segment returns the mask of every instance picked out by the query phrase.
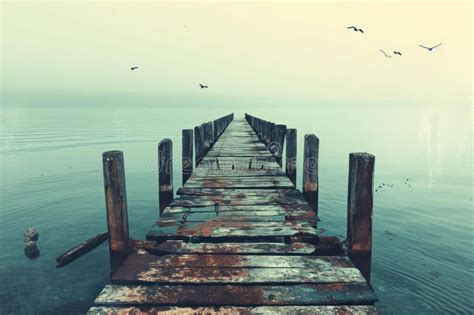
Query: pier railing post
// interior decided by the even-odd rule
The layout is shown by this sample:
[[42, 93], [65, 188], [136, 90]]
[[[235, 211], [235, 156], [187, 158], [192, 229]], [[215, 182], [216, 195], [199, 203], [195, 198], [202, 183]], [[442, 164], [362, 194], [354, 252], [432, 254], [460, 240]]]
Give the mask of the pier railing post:
[[173, 198], [173, 176], [172, 153], [172, 143], [171, 139], [163, 139], [158, 146], [158, 158], [159, 180], [159, 210], [161, 214], [164, 209], [169, 205]]
[[[273, 152], [275, 158], [280, 167], [282, 166], [282, 159], [283, 149], [286, 131], [286, 125], [278, 124], [279, 125], [274, 125], [273, 136], [273, 141], [274, 145]], [[271, 146], [269, 150], [272, 150]]]
[[111, 273], [114, 273], [126, 256], [128, 250], [127, 245], [129, 238], [128, 213], [126, 191], [124, 165], [123, 153], [120, 151], [109, 151], [103, 153], [102, 157], [106, 208], [107, 212], [107, 220]]
[[193, 170], [193, 129], [183, 129], [182, 132], [182, 184], [183, 186], [192, 174]]
[[202, 126], [196, 126], [194, 129], [194, 135], [195, 155], [195, 166], [197, 167], [203, 155], [203, 130]]
[[303, 168], [303, 194], [305, 198], [312, 208], [317, 216], [318, 214], [318, 195], [319, 191], [318, 182], [318, 168], [319, 146], [319, 139], [313, 134], [306, 134], [304, 140], [304, 145]]
[[297, 165], [297, 129], [287, 129], [286, 132], [286, 174], [296, 187]]
[[347, 247], [349, 256], [368, 282], [370, 282], [371, 261], [372, 241], [372, 226], [373, 204], [373, 183], [375, 156], [367, 153], [351, 153], [349, 157], [348, 197], [347, 238]]

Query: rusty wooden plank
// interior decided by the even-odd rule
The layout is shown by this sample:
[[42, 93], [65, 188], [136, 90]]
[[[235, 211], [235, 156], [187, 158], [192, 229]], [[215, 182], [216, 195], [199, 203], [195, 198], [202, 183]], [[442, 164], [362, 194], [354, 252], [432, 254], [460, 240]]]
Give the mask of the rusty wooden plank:
[[[191, 188], [181, 187], [177, 192], [178, 195], [227, 195], [225, 196], [236, 195], [241, 197], [250, 196], [257, 196], [262, 195], [262, 191], [258, 189], [233, 189], [197, 188]], [[271, 194], [275, 195], [284, 196], [295, 196], [303, 198], [302, 194], [299, 190], [291, 188], [293, 189], [276, 189], [273, 191], [265, 191], [265, 195]]]
[[[245, 212], [254, 215], [258, 216], [262, 212], [267, 212], [271, 211], [280, 213], [281, 214], [290, 214], [295, 212], [298, 213], [303, 212], [308, 214], [308, 217], [314, 213], [309, 207], [304, 205], [295, 207], [286, 207], [285, 205], [271, 204], [269, 205], [241, 205], [231, 206], [223, 205], [218, 207], [219, 215], [231, 215], [235, 212]], [[187, 207], [175, 206], [167, 207], [163, 213], [164, 216], [175, 214], [179, 215], [193, 213], [209, 212], [213, 214], [218, 215], [216, 212], [216, 205], [205, 207]]]
[[89, 239], [71, 248], [64, 253], [55, 259], [57, 263], [56, 267], [62, 267], [70, 263], [85, 254], [92, 250], [104, 242], [108, 237], [108, 232], [103, 232], [105, 233], [100, 233]]
[[293, 188], [294, 186], [287, 176], [261, 176], [257, 178], [247, 177], [226, 177], [206, 176], [201, 178], [190, 177], [184, 187], [189, 188], [235, 188], [233, 189], [242, 188], [247, 188], [249, 189], [254, 188], [265, 189], [288, 188]]
[[259, 222], [270, 222], [293, 221], [298, 220], [311, 222], [317, 219], [314, 212], [300, 211], [287, 211], [283, 210], [275, 211], [228, 211], [220, 212], [220, 208], [218, 212], [193, 212], [191, 207], [189, 212], [177, 213], [168, 212], [161, 215], [157, 222], [161, 224], [171, 224], [172, 222], [176, 222], [180, 224], [186, 222], [198, 222], [222, 220], [222, 221]]
[[188, 307], [184, 306], [180, 307], [170, 306], [155, 307], [147, 306], [122, 307], [118, 306], [94, 306], [89, 309], [88, 315], [110, 315], [133, 314], [137, 315], [142, 314], [170, 315], [179, 314], [196, 314], [219, 315], [235, 315], [240, 314], [244, 315], [265, 314], [307, 314], [324, 315], [333, 314], [356, 315], [375, 315], [380, 314], [375, 306], [369, 305], [339, 305], [335, 306], [325, 305], [317, 306], [269, 306], [247, 307], [236, 307], [232, 306], [220, 307]]
[[280, 205], [294, 208], [298, 207], [305, 210], [308, 206], [307, 202], [299, 197], [283, 196], [276, 194], [271, 194], [269, 189], [269, 193], [258, 195], [249, 195], [243, 194], [235, 196], [236, 195], [207, 195], [199, 196], [185, 195], [175, 199], [169, 205], [173, 207], [179, 206], [184, 207], [204, 207], [213, 206], [217, 203], [221, 206], [231, 206], [254, 205]]
[[128, 270], [137, 266], [146, 266], [146, 268], [166, 268], [170, 267], [177, 268], [285, 268], [308, 268], [314, 271], [332, 270], [342, 268], [350, 268], [354, 269], [355, 267], [349, 258], [344, 256], [297, 256], [275, 255], [264, 256], [258, 255], [240, 255], [226, 254], [218, 255], [208, 254], [196, 255], [192, 254], [170, 255], [155, 255], [143, 253], [141, 254], [132, 254], [128, 256], [122, 267]]
[[222, 306], [229, 305], [233, 306], [260, 305], [316, 305], [361, 304], [373, 304], [377, 299], [372, 289], [366, 283], [331, 283], [329, 284], [306, 284], [286, 286], [270, 285], [265, 286], [231, 285], [150, 285], [146, 286], [134, 285], [107, 285], [98, 296], [95, 301], [95, 305], [160, 305], [173, 306], [177, 305], [196, 306]]
[[272, 284], [276, 283], [281, 284], [330, 283], [365, 283], [365, 279], [357, 268], [335, 268], [321, 271], [315, 270], [310, 272], [301, 268], [232, 268], [210, 267], [182, 268], [178, 268], [170, 266], [160, 267], [149, 267], [139, 268], [139, 266], [129, 266], [125, 264], [110, 277], [113, 284], [157, 284], [161, 283], [192, 284], [232, 284], [236, 283], [245, 284]]
[[316, 249], [315, 245], [306, 243], [294, 243], [290, 244], [278, 243], [195, 243], [188, 243], [181, 241], [168, 241], [161, 243], [147, 241], [129, 240], [130, 248], [137, 252], [144, 250], [151, 253], [156, 254], [224, 254], [247, 255], [251, 254], [266, 255], [282, 254], [289, 255], [308, 255], [314, 253]]
[[147, 234], [147, 239], [160, 241], [173, 240], [183, 240], [197, 242], [201, 242], [238, 241], [242, 242], [249, 241], [270, 241], [283, 242], [291, 237], [295, 237], [294, 241], [317, 243], [318, 238], [316, 230], [309, 224], [303, 226], [303, 223], [271, 222], [265, 222], [260, 225], [256, 222], [229, 222], [225, 224], [212, 222], [188, 222], [183, 225], [175, 226], [164, 226], [151, 230]]

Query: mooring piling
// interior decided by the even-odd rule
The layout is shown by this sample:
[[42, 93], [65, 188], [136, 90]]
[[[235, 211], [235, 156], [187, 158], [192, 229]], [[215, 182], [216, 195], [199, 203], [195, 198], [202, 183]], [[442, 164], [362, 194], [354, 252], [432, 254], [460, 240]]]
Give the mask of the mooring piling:
[[373, 184], [375, 156], [367, 153], [350, 153], [349, 158], [348, 198], [347, 205], [347, 245], [348, 253], [355, 265], [359, 268], [366, 279], [370, 282], [371, 257], [372, 247], [372, 227], [373, 205]]
[[102, 153], [104, 186], [106, 207], [110, 260], [110, 265], [112, 274], [116, 270], [126, 256], [129, 237], [128, 212], [127, 203], [125, 177], [123, 152], [119, 151], [110, 151]]
[[173, 198], [173, 179], [172, 148], [172, 143], [171, 139], [164, 139], [159, 143], [158, 147], [159, 187], [159, 208], [160, 214], [169, 204]]
[[184, 185], [189, 178], [192, 174], [193, 170], [193, 129], [183, 129], [182, 132], [182, 184]]
[[307, 134], [304, 138], [304, 144], [303, 167], [303, 186], [302, 184], [303, 195], [317, 216], [318, 214], [318, 196], [319, 192], [318, 179], [318, 168], [319, 146], [319, 139], [313, 134]]
[[286, 130], [286, 161], [285, 166], [286, 174], [296, 187], [297, 165], [297, 130], [292, 128]]
[[195, 155], [195, 166], [197, 167], [203, 155], [203, 146], [204, 148], [203, 141], [203, 130], [202, 126], [198, 126], [194, 127], [194, 135]]

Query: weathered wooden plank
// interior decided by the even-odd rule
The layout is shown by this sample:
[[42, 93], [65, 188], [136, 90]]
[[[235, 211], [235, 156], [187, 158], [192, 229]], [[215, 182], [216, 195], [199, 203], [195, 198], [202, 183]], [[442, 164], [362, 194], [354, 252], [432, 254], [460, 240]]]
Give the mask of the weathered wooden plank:
[[100, 233], [89, 239], [73, 247], [55, 259], [57, 263], [56, 267], [62, 267], [70, 263], [76, 259], [87, 253], [95, 248], [104, 242], [108, 237], [108, 232], [103, 232], [105, 233]]
[[233, 189], [242, 188], [254, 188], [267, 189], [288, 188], [292, 188], [294, 187], [291, 181], [285, 176], [259, 176], [258, 178], [248, 177], [215, 177], [206, 176], [199, 178], [191, 177], [184, 186], [187, 188], [235, 188]]
[[181, 241], [168, 241], [161, 243], [147, 241], [129, 240], [130, 248], [138, 252], [141, 250], [145, 250], [153, 254], [225, 254], [246, 255], [250, 254], [267, 255], [283, 254], [288, 255], [309, 255], [315, 252], [316, 248], [315, 245], [306, 243], [294, 243], [290, 244], [278, 243], [195, 243], [188, 243]]
[[261, 239], [281, 241], [285, 238], [294, 236], [303, 241], [308, 242], [317, 242], [317, 234], [315, 229], [310, 224], [303, 222], [235, 222], [231, 221], [225, 222], [218, 222], [209, 221], [205, 222], [186, 222], [181, 225], [161, 226], [148, 232], [147, 239], [152, 240], [159, 240], [176, 239], [214, 242], [225, 239], [249, 240], [256, 239]]
[[244, 194], [240, 195], [206, 195], [200, 196], [184, 195], [173, 200], [169, 205], [174, 207], [178, 206], [187, 207], [206, 207], [213, 206], [217, 203], [221, 206], [230, 206], [253, 205], [280, 205], [290, 207], [299, 207], [297, 209], [307, 209], [308, 205], [306, 201], [298, 197], [287, 196], [283, 196], [272, 194], [253, 195], [250, 196]]
[[256, 222], [270, 222], [295, 221], [300, 220], [298, 221], [312, 222], [317, 219], [313, 211], [288, 211], [284, 210], [272, 211], [227, 211], [221, 212], [220, 210], [212, 212], [211, 211], [205, 212], [193, 212], [191, 207], [189, 212], [175, 213], [170, 212], [162, 214], [159, 219], [160, 224], [156, 224], [159, 226], [162, 225], [177, 224], [181, 224], [185, 222], [200, 222], [211, 221], [215, 222], [219, 220], [223, 221]]
[[[236, 195], [241, 197], [248, 196], [262, 195], [262, 191], [258, 189], [217, 189], [213, 188], [209, 189], [205, 188], [191, 188], [181, 187], [177, 192], [178, 195], [190, 195], [194, 196], [211, 195], [225, 195], [227, 196]], [[265, 195], [274, 194], [272, 195], [286, 196], [290, 196], [303, 197], [302, 193], [298, 190], [293, 188], [291, 189], [277, 189], [273, 191], [265, 191]]]
[[218, 306], [232, 305], [236, 306], [257, 305], [316, 305], [361, 304], [372, 304], [377, 301], [372, 289], [364, 283], [331, 283], [329, 284], [306, 284], [286, 286], [269, 285], [265, 286], [231, 285], [151, 285], [147, 286], [133, 285], [107, 285], [95, 300], [95, 305], [157, 305]]
[[316, 270], [310, 272], [302, 268], [230, 268], [212, 267], [178, 268], [170, 266], [136, 268], [139, 266], [129, 266], [125, 263], [112, 275], [111, 280], [113, 284], [152, 284], [165, 283], [188, 284], [232, 284], [236, 283], [245, 284], [284, 284], [327, 283], [365, 283], [365, 279], [357, 268], [334, 268], [320, 271]]
[[296, 256], [274, 255], [269, 256], [251, 255], [214, 255], [210, 254], [196, 255], [191, 254], [173, 255], [131, 254], [123, 264], [124, 269], [137, 266], [146, 266], [146, 268], [165, 268], [169, 267], [178, 268], [308, 268], [317, 271], [331, 270], [341, 268], [356, 268], [348, 257], [340, 256]]
[[379, 313], [375, 306], [369, 305], [339, 305], [335, 306], [323, 305], [318, 306], [270, 306], [248, 307], [234, 307], [230, 306], [224, 307], [161, 307], [149, 307], [145, 306], [135, 307], [105, 306], [97, 306], [91, 307], [87, 314], [90, 315], [99, 315], [108, 314], [112, 315], [133, 314], [137, 315], [142, 314], [165, 314], [169, 315], [174, 314], [196, 314], [219, 315], [235, 315], [240, 314], [247, 315], [260, 314], [264, 315], [277, 314], [307, 314], [324, 315], [333, 314], [356, 315], [375, 315]]

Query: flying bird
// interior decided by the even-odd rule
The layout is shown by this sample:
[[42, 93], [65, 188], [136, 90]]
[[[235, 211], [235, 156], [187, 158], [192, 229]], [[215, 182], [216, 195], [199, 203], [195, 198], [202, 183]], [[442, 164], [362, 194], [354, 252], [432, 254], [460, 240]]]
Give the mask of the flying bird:
[[435, 48], [441, 45], [442, 43], [439, 44], [432, 47], [428, 47], [421, 45], [419, 45], [420, 47], [428, 50], [431, 51]]
[[132, 71], [138, 69], [138, 66], [135, 66], [130, 68]]
[[208, 86], [206, 85], [199, 84], [199, 85], [201, 89], [208, 88]]
[[402, 54], [398, 51], [393, 51], [394, 54], [399, 55], [401, 56]]
[[365, 32], [361, 29], [354, 26], [349, 26], [351, 27], [347, 27], [347, 29], [351, 29], [356, 32], [358, 31], [362, 33], [363, 33]]
[[384, 51], [380, 49], [378, 50], [383, 53], [385, 56], [386, 57], [391, 58], [391, 56]]

